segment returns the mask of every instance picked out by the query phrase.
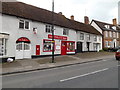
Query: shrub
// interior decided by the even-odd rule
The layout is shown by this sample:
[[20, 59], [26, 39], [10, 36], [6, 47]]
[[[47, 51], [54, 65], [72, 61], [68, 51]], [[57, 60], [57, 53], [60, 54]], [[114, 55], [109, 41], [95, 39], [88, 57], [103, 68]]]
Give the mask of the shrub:
[[108, 51], [108, 48], [103, 48], [104, 51]]

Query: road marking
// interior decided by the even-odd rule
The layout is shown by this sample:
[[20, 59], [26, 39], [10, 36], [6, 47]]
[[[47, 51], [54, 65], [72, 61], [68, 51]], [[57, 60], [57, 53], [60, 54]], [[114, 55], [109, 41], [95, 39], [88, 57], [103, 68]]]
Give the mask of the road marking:
[[60, 80], [60, 82], [62, 82], [74, 79], [86, 76], [94, 74], [108, 70], [110, 68], [104, 68], [106, 69], [99, 70], [92, 72], [81, 75], [72, 77], [70, 78]]

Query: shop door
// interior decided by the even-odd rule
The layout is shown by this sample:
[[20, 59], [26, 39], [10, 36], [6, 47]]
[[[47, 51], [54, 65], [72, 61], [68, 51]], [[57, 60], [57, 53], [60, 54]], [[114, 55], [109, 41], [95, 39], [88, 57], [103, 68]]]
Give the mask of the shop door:
[[90, 42], [87, 42], [87, 47], [89, 53], [90, 50]]
[[61, 55], [66, 55], [67, 53], [67, 43], [66, 42], [62, 42], [61, 47]]
[[22, 59], [27, 58], [31, 58], [31, 54], [30, 45], [29, 43], [19, 42], [21, 43], [17, 43], [16, 46], [16, 55], [15, 59]]
[[40, 55], [40, 45], [36, 45], [36, 55]]
[[15, 59], [22, 59], [27, 58], [31, 58], [31, 47], [30, 40], [29, 39], [25, 37], [23, 37], [19, 38], [16, 42], [16, 52]]
[[77, 42], [77, 52], [82, 52], [82, 42]]

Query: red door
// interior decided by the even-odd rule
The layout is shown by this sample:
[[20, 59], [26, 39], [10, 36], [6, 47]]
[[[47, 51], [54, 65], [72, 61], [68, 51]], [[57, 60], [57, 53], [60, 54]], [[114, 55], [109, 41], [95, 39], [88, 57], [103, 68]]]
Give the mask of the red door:
[[61, 55], [66, 55], [67, 53], [67, 43], [66, 42], [62, 42], [61, 47]]
[[40, 55], [40, 45], [36, 45], [36, 55]]

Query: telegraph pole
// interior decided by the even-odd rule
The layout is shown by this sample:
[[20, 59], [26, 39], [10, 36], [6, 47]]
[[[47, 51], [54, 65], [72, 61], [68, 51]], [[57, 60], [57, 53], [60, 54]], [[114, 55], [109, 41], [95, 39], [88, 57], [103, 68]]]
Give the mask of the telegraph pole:
[[52, 48], [52, 63], [54, 63], [54, 49], [55, 45], [54, 44], [55, 44], [54, 39], [54, 0], [52, 2], [52, 46], [53, 44]]

